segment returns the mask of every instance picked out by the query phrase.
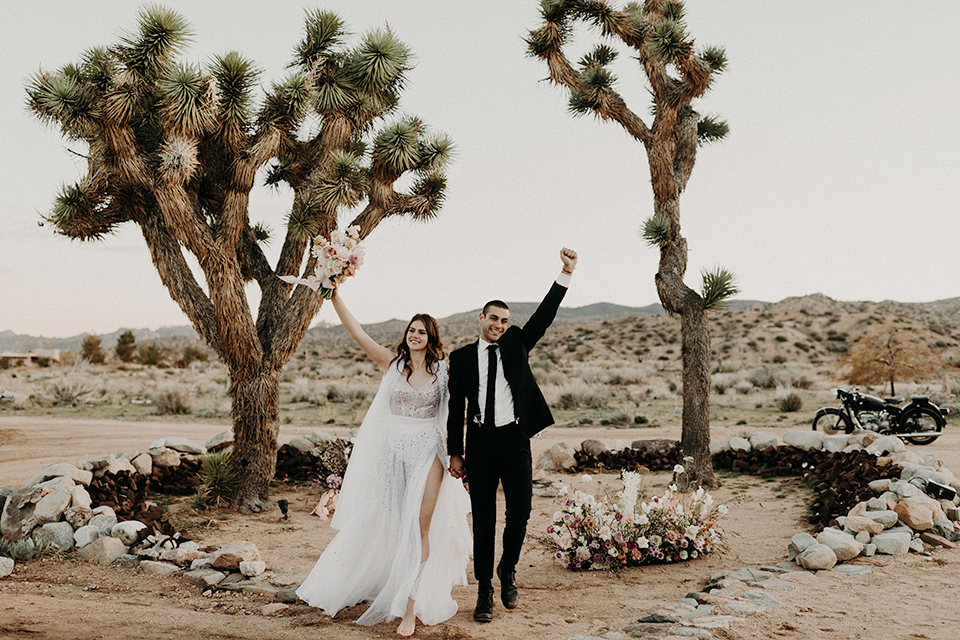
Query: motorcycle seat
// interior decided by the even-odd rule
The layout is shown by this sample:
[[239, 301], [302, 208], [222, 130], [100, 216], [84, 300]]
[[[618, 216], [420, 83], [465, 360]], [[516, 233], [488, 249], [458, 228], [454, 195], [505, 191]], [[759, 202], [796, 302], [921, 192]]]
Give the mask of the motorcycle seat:
[[904, 397], [897, 395], [899, 396], [895, 396], [889, 397], [884, 398], [884, 402], [891, 404], [899, 404], [904, 401]]
[[925, 395], [916, 395], [911, 397], [912, 401], [918, 404], [923, 404], [927, 402], [929, 398]]

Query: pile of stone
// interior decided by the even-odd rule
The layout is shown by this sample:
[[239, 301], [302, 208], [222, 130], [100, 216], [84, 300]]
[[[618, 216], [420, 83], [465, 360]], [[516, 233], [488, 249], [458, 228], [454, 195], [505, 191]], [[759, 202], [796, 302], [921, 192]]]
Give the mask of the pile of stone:
[[66, 551], [77, 550], [81, 558], [100, 563], [111, 563], [118, 557], [164, 540], [189, 541], [185, 533], [175, 531], [171, 523], [162, 519], [163, 509], [145, 498], [147, 491], [160, 491], [171, 485], [163, 480], [171, 478], [171, 469], [186, 467], [198, 469], [198, 457], [207, 449], [182, 438], [162, 438], [143, 451], [129, 452], [71, 463], [63, 462], [49, 465], [15, 492], [6, 488], [0, 501], [0, 542], [11, 548], [50, 548]]
[[612, 450], [603, 443], [597, 440], [588, 439], [582, 442], [579, 449], [575, 451], [563, 442], [559, 443], [541, 454], [536, 465], [537, 469], [552, 471], [585, 472], [600, 469], [622, 469], [632, 471], [655, 471], [672, 469], [680, 460], [679, 442], [667, 439], [634, 441], [631, 446]]
[[315, 431], [307, 436], [295, 437], [278, 450], [275, 479], [299, 482], [312, 481], [318, 479], [322, 482], [330, 475], [342, 477], [345, 472], [349, 449], [351, 445], [348, 440], [335, 438], [323, 431]]

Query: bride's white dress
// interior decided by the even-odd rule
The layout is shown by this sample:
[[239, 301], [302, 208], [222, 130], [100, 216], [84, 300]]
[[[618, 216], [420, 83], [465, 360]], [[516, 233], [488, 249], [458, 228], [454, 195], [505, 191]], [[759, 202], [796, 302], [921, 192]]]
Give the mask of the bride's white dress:
[[[296, 593], [301, 599], [333, 616], [341, 609], [365, 601], [372, 603], [357, 622], [366, 626], [404, 616], [409, 598], [415, 599], [415, 614], [424, 624], [434, 625], [455, 615], [458, 606], [451, 596], [453, 585], [466, 585], [466, 568], [473, 545], [466, 517], [470, 510], [469, 497], [461, 481], [446, 473], [445, 419], [447, 395], [447, 369], [442, 361], [434, 378], [420, 389], [413, 389], [401, 371], [403, 365], [399, 361], [390, 366], [358, 432], [331, 525], [339, 530]], [[445, 470], [429, 533], [429, 556], [421, 564], [420, 509], [427, 477], [435, 459]]]

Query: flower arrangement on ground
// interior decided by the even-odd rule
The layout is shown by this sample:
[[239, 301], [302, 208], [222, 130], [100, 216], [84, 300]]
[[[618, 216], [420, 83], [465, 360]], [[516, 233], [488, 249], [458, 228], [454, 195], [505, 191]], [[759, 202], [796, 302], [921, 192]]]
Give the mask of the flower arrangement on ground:
[[[603, 495], [597, 496], [578, 490], [560, 489], [564, 506], [554, 514], [554, 521], [547, 529], [547, 536], [539, 538], [569, 570], [614, 570], [647, 564], [679, 562], [693, 559], [711, 552], [721, 543], [722, 532], [716, 517], [727, 512], [725, 505], [713, 506], [713, 499], [702, 487], [691, 493], [679, 493], [675, 483], [661, 496], [655, 496], [646, 502], [641, 477], [637, 472], [623, 471], [623, 489], [614, 495], [599, 481]], [[684, 475], [683, 466], [674, 467], [675, 477]], [[591, 481], [590, 476], [583, 476], [585, 482]]]
[[295, 276], [280, 276], [281, 280], [293, 284], [302, 284], [317, 292], [325, 299], [332, 297], [335, 285], [340, 283], [346, 278], [354, 275], [363, 262], [364, 250], [359, 241], [360, 227], [352, 226], [343, 231], [335, 229], [329, 240], [320, 234], [314, 238], [311, 252], [316, 261], [314, 271], [305, 278], [299, 278]]

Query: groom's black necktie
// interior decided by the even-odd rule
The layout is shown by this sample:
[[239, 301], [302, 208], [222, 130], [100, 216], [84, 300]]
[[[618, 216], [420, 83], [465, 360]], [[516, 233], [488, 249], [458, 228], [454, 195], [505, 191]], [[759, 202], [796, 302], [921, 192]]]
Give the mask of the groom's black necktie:
[[495, 394], [497, 367], [497, 345], [493, 344], [487, 347], [488, 353], [488, 371], [485, 403], [483, 427], [486, 432], [492, 433], [496, 426], [495, 417]]

